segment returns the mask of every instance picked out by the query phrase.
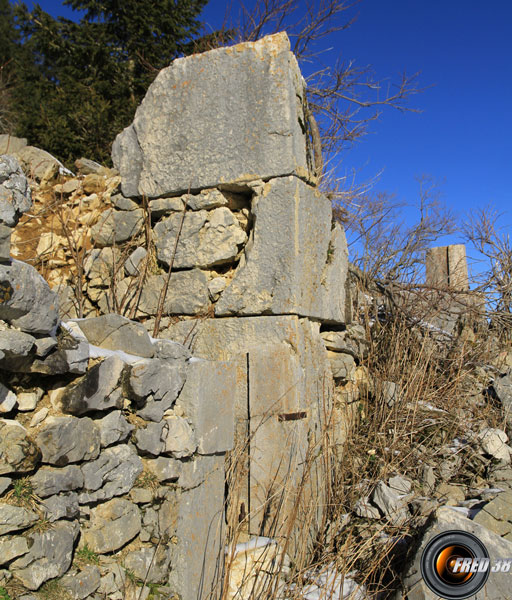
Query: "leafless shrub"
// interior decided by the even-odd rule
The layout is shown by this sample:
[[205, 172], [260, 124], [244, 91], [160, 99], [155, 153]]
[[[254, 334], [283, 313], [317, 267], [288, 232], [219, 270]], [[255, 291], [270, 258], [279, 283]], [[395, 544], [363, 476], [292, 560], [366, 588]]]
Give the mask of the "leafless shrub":
[[466, 241], [470, 243], [479, 254], [479, 263], [476, 267], [475, 282], [475, 292], [479, 292], [485, 296], [489, 310], [488, 316], [492, 326], [505, 343], [512, 339], [512, 245], [509, 233], [505, 232], [498, 222], [504, 217], [491, 206], [478, 210], [470, 215], [463, 226], [463, 233]]

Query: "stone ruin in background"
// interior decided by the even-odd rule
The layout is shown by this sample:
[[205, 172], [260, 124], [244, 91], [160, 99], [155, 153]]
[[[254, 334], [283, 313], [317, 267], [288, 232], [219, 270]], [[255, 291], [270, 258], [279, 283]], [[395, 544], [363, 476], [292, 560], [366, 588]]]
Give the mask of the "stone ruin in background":
[[[45, 516], [53, 525], [49, 532], [31, 530], [37, 516], [32, 510], [15, 515], [16, 524], [0, 535], [10, 574], [34, 591], [45, 581], [60, 576], [69, 587], [79, 579], [90, 590], [116, 600], [125, 581], [120, 564], [186, 600], [205, 598], [222, 583], [227, 514], [240, 522], [239, 542], [262, 536], [272, 537], [289, 552], [311, 548], [323, 515], [324, 465], [321, 459], [324, 428], [335, 420], [335, 443], [343, 441], [345, 405], [357, 396], [348, 390], [342, 399], [333, 395], [333, 379], [354, 387], [365, 336], [358, 326], [345, 327], [345, 283], [348, 261], [344, 229], [332, 223], [331, 204], [317, 189], [305, 110], [305, 85], [284, 33], [258, 41], [177, 60], [155, 78], [131, 125], [113, 142], [113, 160], [121, 175], [121, 190], [90, 231], [95, 247], [86, 253], [84, 287], [90, 312], [104, 316], [62, 321], [57, 317], [58, 298], [30, 265], [9, 259], [9, 238], [13, 224], [3, 217], [0, 319], [5, 320], [0, 368], [13, 376], [2, 387], [3, 432], [19, 450], [15, 456], [0, 448], [2, 483], [5, 494], [19, 477], [29, 476], [36, 493], [45, 499]], [[150, 338], [168, 271], [172, 268], [158, 340]], [[74, 559], [84, 545], [101, 556], [100, 565], [83, 568]], [[119, 246], [139, 235], [149, 225], [146, 241], [124, 258]], [[22, 381], [44, 373], [29, 403]], [[21, 531], [33, 537], [32, 549], [23, 546]], [[113, 264], [123, 260], [122, 276], [113, 275]], [[4, 182], [18, 176], [13, 164]], [[0, 512], [14, 510], [0, 498]], [[238, 466], [235, 487], [232, 477], [235, 462]]]

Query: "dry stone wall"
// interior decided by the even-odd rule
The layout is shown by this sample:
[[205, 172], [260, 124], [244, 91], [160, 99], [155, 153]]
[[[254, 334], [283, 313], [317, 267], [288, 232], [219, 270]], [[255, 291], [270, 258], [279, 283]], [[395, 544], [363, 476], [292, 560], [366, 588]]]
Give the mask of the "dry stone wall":
[[[105, 200], [101, 214], [79, 240], [83, 261], [65, 285], [52, 291], [32, 266], [9, 257], [9, 238], [19, 216], [31, 206], [28, 188], [19, 164], [9, 158], [0, 159], [0, 320], [0, 409], [6, 417], [0, 422], [0, 506], [10, 527], [0, 532], [4, 578], [35, 592], [54, 578], [75, 598], [130, 598], [134, 584], [146, 582], [141, 599], [149, 594], [148, 584], [158, 584], [164, 596], [195, 600], [208, 597], [223, 576], [226, 514], [237, 514], [242, 537], [269, 536], [287, 544], [288, 551], [312, 546], [322, 515], [323, 472], [320, 457], [324, 430], [333, 413], [339, 423], [356, 394], [334, 395], [333, 379], [355, 387], [365, 332], [345, 327], [345, 284], [348, 262], [344, 229], [332, 225], [330, 202], [317, 190], [306, 119], [304, 83], [285, 33], [258, 41], [177, 60], [154, 80], [132, 123], [113, 143], [113, 161], [120, 174], [81, 160], [82, 179], [59, 183], [59, 193], [67, 199], [87, 187], [90, 204]], [[226, 483], [226, 470], [236, 458], [244, 465], [235, 495]], [[158, 314], [163, 306], [158, 338], [151, 337]]]

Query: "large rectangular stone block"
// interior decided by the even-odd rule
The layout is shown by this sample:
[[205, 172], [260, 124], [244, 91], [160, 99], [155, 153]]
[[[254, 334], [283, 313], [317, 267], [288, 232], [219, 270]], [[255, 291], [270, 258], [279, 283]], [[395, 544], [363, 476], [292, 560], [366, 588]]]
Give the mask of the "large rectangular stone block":
[[322, 512], [322, 498], [326, 489], [321, 450], [326, 426], [332, 406], [332, 377], [325, 347], [319, 332], [319, 324], [293, 316], [258, 317], [188, 320], [173, 325], [162, 334], [179, 342], [188, 341], [195, 356], [213, 359], [236, 361], [237, 369], [235, 412], [236, 419], [235, 448], [247, 454], [247, 469], [241, 469], [244, 479], [237, 482], [237, 507], [231, 507], [231, 513], [242, 515], [248, 534], [290, 537], [290, 547], [311, 547]]
[[190, 364], [187, 374], [187, 379], [177, 401], [177, 406], [182, 407], [186, 416], [193, 424], [199, 454], [206, 455], [225, 452], [233, 449], [234, 439], [234, 403], [236, 384], [236, 363], [217, 362], [202, 360]]
[[253, 201], [252, 213], [255, 221], [251, 236], [245, 250], [245, 259], [241, 261], [230, 284], [222, 294], [215, 307], [215, 314], [219, 316], [240, 315], [296, 314], [334, 323], [344, 322], [345, 308], [345, 282], [348, 265], [348, 250], [343, 229], [339, 226], [331, 230], [332, 211], [330, 201], [316, 190], [295, 176], [272, 179], [265, 184]]
[[112, 152], [113, 162], [121, 173], [123, 194], [127, 196], [146, 196], [151, 198], [214, 186], [218, 184], [270, 178], [294, 173], [308, 179], [309, 175], [304, 113], [304, 82], [285, 32], [251, 43], [245, 43], [175, 60], [170, 66], [159, 73], [136, 112], [133, 123], [116, 138]]

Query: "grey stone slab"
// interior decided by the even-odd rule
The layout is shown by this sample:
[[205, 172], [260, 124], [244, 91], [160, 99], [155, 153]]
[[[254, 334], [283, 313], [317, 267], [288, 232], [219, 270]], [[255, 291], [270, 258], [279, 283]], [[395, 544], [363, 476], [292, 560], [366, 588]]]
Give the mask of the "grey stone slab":
[[304, 98], [304, 83], [285, 33], [281, 33], [255, 42], [215, 50], [174, 61], [171, 66], [161, 71], [152, 84], [136, 113], [133, 123], [118, 136], [113, 144], [112, 158], [121, 175], [123, 195], [155, 197], [215, 186], [219, 184], [273, 177], [293, 173], [308, 177], [308, 165], [303, 108]]
[[143, 325], [117, 314], [108, 314], [97, 317], [93, 317], [77, 321], [79, 327], [91, 344], [104, 348], [112, 350], [121, 350], [127, 353], [148, 358], [154, 357], [154, 349], [149, 336]]
[[29, 549], [28, 542], [25, 537], [17, 536], [19, 537], [11, 536], [2, 536], [0, 539], [0, 565], [2, 565], [9, 562], [15, 558], [23, 555], [27, 553]]
[[49, 153], [44, 150], [31, 146], [25, 146], [16, 152], [16, 156], [28, 177], [37, 181], [48, 181], [55, 177], [63, 167], [62, 163]]
[[0, 319], [4, 320], [23, 331], [30, 333], [51, 333], [57, 325], [58, 315], [58, 298], [35, 268], [30, 265], [18, 261], [12, 260], [8, 263], [0, 264], [0, 286], [2, 302], [0, 304]]
[[224, 471], [226, 459], [224, 455], [212, 455], [210, 456], [197, 456], [190, 459], [181, 461], [181, 470], [178, 481], [178, 486], [186, 491], [197, 487], [201, 485], [211, 476], [213, 472], [219, 470]]
[[25, 508], [3, 503], [0, 503], [0, 535], [25, 529], [37, 522], [38, 518], [37, 514]]
[[170, 214], [174, 212], [179, 212], [183, 211], [185, 204], [184, 200], [180, 197], [174, 197], [170, 198], [160, 198], [149, 201], [149, 207], [153, 218], [158, 220], [163, 216]]
[[255, 221], [250, 240], [245, 249], [245, 257], [240, 262], [230, 283], [222, 293], [215, 306], [216, 316], [240, 315], [296, 314], [330, 322], [344, 322], [344, 289], [347, 260], [342, 231], [335, 238], [334, 262], [331, 261], [331, 204], [328, 199], [296, 177], [282, 177], [266, 183], [261, 193], [253, 203], [252, 213]]
[[199, 454], [211, 454], [225, 452], [232, 449], [234, 444], [234, 410], [236, 379], [236, 367], [235, 363], [212, 361], [202, 361], [189, 364], [187, 379], [176, 404], [193, 423]]
[[100, 449], [100, 435], [99, 430], [92, 420], [86, 417], [79, 418], [72, 416], [48, 417], [36, 437], [37, 446], [41, 449], [43, 462], [58, 466], [65, 466], [70, 463], [75, 463], [84, 460], [92, 460], [98, 456]]
[[45, 581], [64, 575], [71, 565], [73, 554], [74, 542], [78, 535], [80, 527], [77, 522], [58, 521], [52, 524], [50, 529], [41, 533], [32, 533], [28, 535], [31, 545], [29, 552], [14, 561], [10, 566], [11, 570], [16, 578], [20, 580], [29, 590], [37, 590]]
[[206, 598], [218, 582], [217, 578], [222, 571], [222, 563], [224, 556], [225, 537], [224, 522], [224, 468], [212, 471], [203, 484], [195, 488], [181, 493], [177, 509], [177, 518], [171, 513], [170, 523], [176, 523], [176, 544], [171, 546], [173, 555], [171, 563], [173, 567], [169, 573], [168, 585], [174, 593], [178, 593], [182, 600], [195, 600], [199, 597]]
[[39, 497], [44, 498], [62, 492], [70, 491], [82, 488], [84, 479], [81, 471], [79, 467], [75, 465], [70, 465], [62, 468], [41, 467], [30, 479], [34, 491]]

